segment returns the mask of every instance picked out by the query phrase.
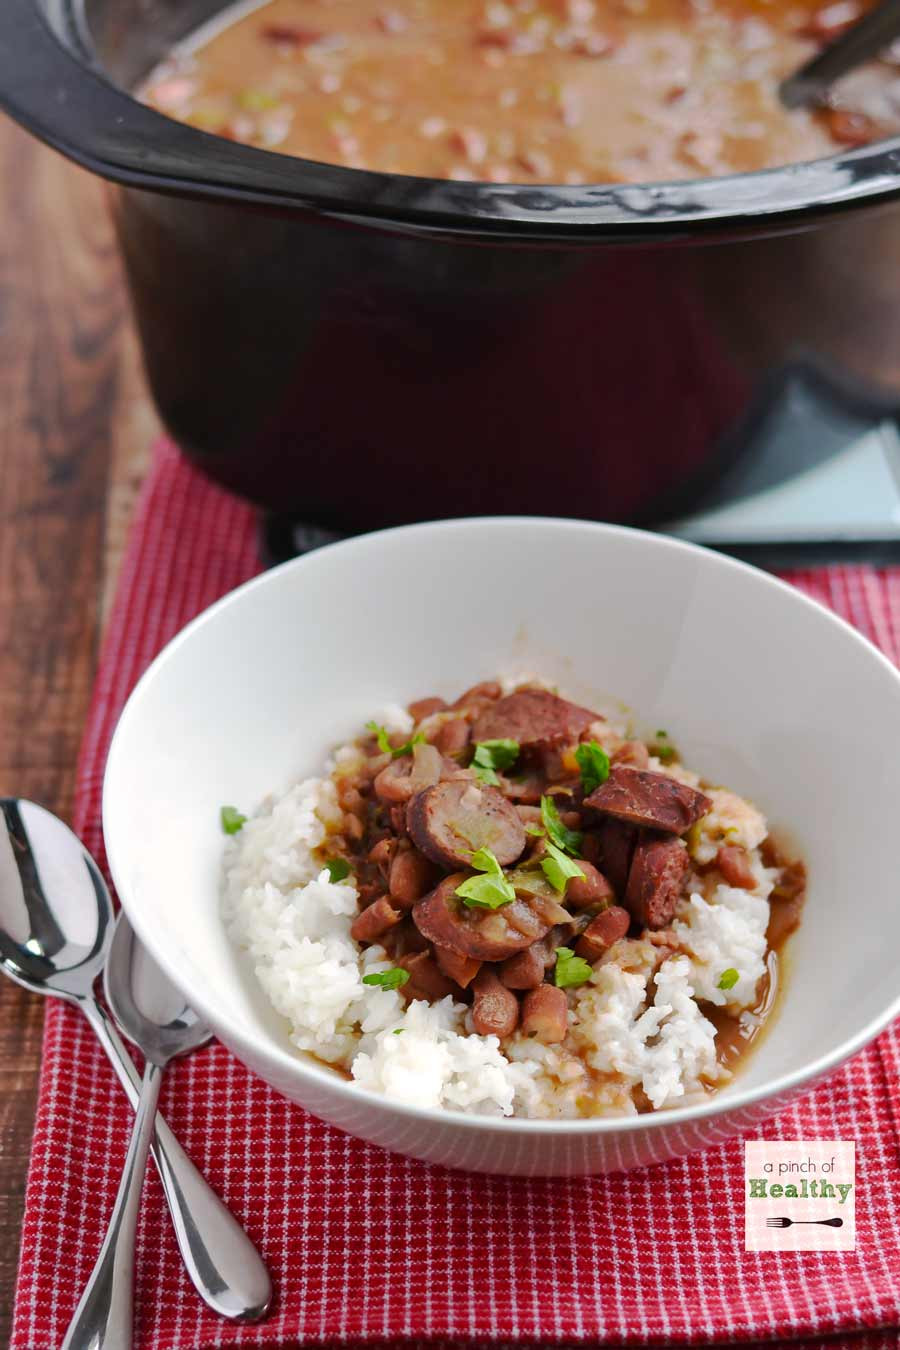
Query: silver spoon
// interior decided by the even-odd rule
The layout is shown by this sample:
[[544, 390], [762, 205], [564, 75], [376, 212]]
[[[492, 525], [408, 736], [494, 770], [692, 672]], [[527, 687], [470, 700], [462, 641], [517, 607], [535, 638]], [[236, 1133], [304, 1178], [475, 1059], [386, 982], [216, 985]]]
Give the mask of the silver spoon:
[[[0, 967], [13, 981], [34, 992], [60, 997], [77, 1006], [89, 1021], [134, 1108], [138, 1105], [140, 1077], [94, 987], [106, 960], [113, 932], [113, 911], [108, 891], [94, 860], [64, 823], [43, 808], [24, 799], [0, 799]], [[231, 1319], [254, 1320], [266, 1314], [273, 1289], [268, 1273], [249, 1238], [185, 1153], [162, 1116], [158, 1116], [152, 1149], [187, 1272], [204, 1302], [217, 1313]]]
[[133, 1130], [108, 1230], [90, 1278], [63, 1341], [62, 1350], [129, 1350], [132, 1344], [134, 1249], [142, 1189], [155, 1121], [163, 1071], [171, 1059], [191, 1052], [210, 1039], [211, 1033], [138, 942], [124, 912], [117, 921], [104, 972], [106, 998], [121, 1029], [145, 1055], [145, 1068]]
[[831, 85], [854, 68], [875, 57], [889, 46], [900, 34], [900, 0], [882, 0], [879, 4], [784, 81], [779, 90], [781, 101], [788, 108], [795, 108], [823, 101]]

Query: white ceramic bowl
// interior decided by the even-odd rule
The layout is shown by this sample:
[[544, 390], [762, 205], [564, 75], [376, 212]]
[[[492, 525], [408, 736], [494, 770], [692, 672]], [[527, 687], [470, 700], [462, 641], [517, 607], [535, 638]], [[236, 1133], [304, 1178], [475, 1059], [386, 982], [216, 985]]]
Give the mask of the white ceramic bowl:
[[[646, 533], [574, 521], [503, 518], [444, 522], [371, 534], [312, 553], [244, 585], [190, 624], [162, 653], [133, 692], [115, 734], [106, 773], [103, 817], [109, 860], [122, 903], [147, 946], [230, 1049], [279, 1091], [335, 1125], [399, 1152], [465, 1169], [518, 1174], [584, 1173], [627, 1168], [676, 1156], [748, 1128], [869, 1041], [900, 1009], [898, 993], [897, 809], [900, 793], [900, 677], [889, 663], [852, 629], [778, 581], [714, 553]], [[495, 1119], [404, 1107], [364, 1091], [291, 1049], [283, 1026], [258, 991], [251, 973], [230, 944], [219, 917], [220, 804], [247, 806], [319, 768], [328, 749], [385, 702], [458, 692], [482, 677], [521, 671], [539, 672], [583, 700], [613, 694], [630, 704], [646, 728], [667, 727], [691, 767], [748, 795], [791, 837], [809, 866], [810, 887], [804, 924], [790, 942], [787, 990], [773, 1025], [732, 1086], [699, 1105], [619, 1120], [559, 1122]]]

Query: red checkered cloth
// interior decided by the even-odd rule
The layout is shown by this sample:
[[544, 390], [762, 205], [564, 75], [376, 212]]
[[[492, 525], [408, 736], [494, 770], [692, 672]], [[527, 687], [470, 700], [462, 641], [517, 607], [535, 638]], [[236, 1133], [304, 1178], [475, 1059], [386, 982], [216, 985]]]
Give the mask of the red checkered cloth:
[[[197, 1350], [244, 1345], [269, 1350], [326, 1343], [404, 1346], [604, 1344], [669, 1345], [763, 1340], [815, 1344], [826, 1334], [869, 1348], [897, 1346], [900, 1321], [900, 1028], [900, 1023], [763, 1129], [763, 1137], [856, 1140], [858, 1249], [852, 1253], [746, 1253], [743, 1248], [743, 1149], [739, 1139], [654, 1169], [596, 1178], [529, 1180], [461, 1174], [390, 1154], [329, 1127], [280, 1097], [217, 1044], [171, 1066], [161, 1106], [184, 1145], [251, 1234], [273, 1273], [278, 1299], [268, 1320], [256, 1326], [228, 1325], [203, 1307], [184, 1274], [155, 1173], [149, 1170], [138, 1238], [135, 1345], [142, 1350]], [[56, 1350], [94, 1261], [114, 1198], [132, 1120], [129, 1108], [85, 1021], [70, 1007], [50, 1002], [26, 1206], [11, 1350]], [[128, 693], [152, 657], [196, 613], [258, 570], [253, 512], [206, 481], [163, 445], [144, 489], [103, 653], [78, 773], [76, 829], [101, 861], [100, 793], [109, 736]], [[900, 656], [900, 570], [840, 567], [790, 575], [796, 585], [845, 616], [895, 660]]]

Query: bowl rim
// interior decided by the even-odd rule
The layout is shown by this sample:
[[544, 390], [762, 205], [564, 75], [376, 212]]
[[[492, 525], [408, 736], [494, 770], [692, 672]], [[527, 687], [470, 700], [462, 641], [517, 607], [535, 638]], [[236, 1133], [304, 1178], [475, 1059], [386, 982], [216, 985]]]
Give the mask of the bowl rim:
[[[702, 564], [751, 577], [755, 583], [816, 615], [818, 620], [847, 638], [889, 675], [900, 696], [900, 671], [869, 639], [842, 617], [787, 582], [745, 562], [685, 540], [637, 528], [568, 517], [507, 516], [471, 516], [390, 527], [330, 543], [262, 572], [219, 598], [190, 621], [160, 651], [134, 685], [119, 716], [109, 746], [102, 787], [102, 823], [107, 859], [115, 890], [136, 932], [169, 978], [181, 989], [181, 984], [166, 953], [157, 949], [153, 928], [143, 920], [139, 905], [130, 904], [127, 887], [119, 881], [127, 875], [114, 831], [109, 829], [110, 805], [125, 728], [138, 713], [143, 691], [196, 633], [246, 595], [278, 581], [279, 576], [313, 566], [336, 549], [344, 553], [369, 548], [397, 536], [464, 531], [474, 526], [499, 530], [567, 529], [606, 536], [636, 538], [661, 550], [701, 557]], [[323, 1077], [336, 1093], [422, 1123], [517, 1134], [592, 1135], [661, 1128], [668, 1125], [688, 1124], [742, 1111], [768, 1100], [790, 1096], [857, 1054], [900, 1015], [900, 989], [888, 1005], [855, 1034], [803, 1066], [743, 1092], [731, 1085], [694, 1104], [635, 1115], [562, 1119], [487, 1116], [448, 1109], [412, 1105], [366, 1089], [306, 1055], [279, 1047], [270, 1036], [251, 1037], [229, 1025], [225, 1044], [248, 1066], [259, 1061], [277, 1075], [285, 1071], [321, 1084]], [[222, 1024], [220, 1013], [191, 991], [192, 1007], [214, 1026]], [[272, 1079], [251, 1067], [251, 1071], [271, 1083]], [[780, 1108], [774, 1099], [772, 1112]]]
[[459, 182], [349, 168], [242, 145], [175, 121], [143, 104], [105, 75], [77, 0], [5, 0], [0, 7], [0, 104], [34, 133], [77, 162], [112, 181], [178, 195], [315, 210], [350, 222], [376, 224], [413, 232], [521, 238], [595, 245], [610, 241], [670, 240], [725, 230], [739, 235], [798, 228], [820, 216], [900, 197], [900, 135], [821, 158], [744, 174], [647, 184], [542, 185]]

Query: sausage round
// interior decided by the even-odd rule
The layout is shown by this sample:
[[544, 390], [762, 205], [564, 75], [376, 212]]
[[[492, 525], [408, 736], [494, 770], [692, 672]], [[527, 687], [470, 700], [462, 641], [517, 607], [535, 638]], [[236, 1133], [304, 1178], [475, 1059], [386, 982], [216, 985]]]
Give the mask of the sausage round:
[[432, 892], [417, 903], [412, 912], [413, 920], [421, 934], [437, 946], [448, 948], [459, 955], [485, 961], [501, 961], [528, 947], [546, 934], [556, 921], [554, 917], [537, 913], [528, 902], [518, 898], [496, 910], [490, 910], [468, 907], [455, 893], [456, 888], [466, 879], [467, 873], [456, 873], [444, 879]]
[[437, 784], [414, 796], [408, 805], [407, 824], [412, 839], [423, 854], [443, 867], [455, 869], [469, 865], [473, 853], [480, 848], [489, 848], [503, 867], [518, 859], [525, 847], [526, 837], [524, 826], [515, 809], [496, 788], [479, 784], [469, 779], [454, 779]]
[[596, 713], [569, 702], [546, 690], [534, 689], [522, 689], [501, 699], [482, 710], [474, 724], [472, 736], [475, 742], [496, 739], [512, 739], [522, 747], [575, 743], [591, 723], [599, 719]]
[[684, 834], [691, 826], [711, 809], [712, 801], [704, 794], [664, 774], [617, 765], [612, 768], [606, 781], [585, 799], [584, 805], [630, 823], [678, 835]]
[[664, 928], [672, 921], [684, 877], [690, 866], [690, 861], [687, 851], [677, 839], [649, 837], [638, 841], [631, 866], [625, 898], [626, 906], [635, 919], [643, 926], [650, 929]]

